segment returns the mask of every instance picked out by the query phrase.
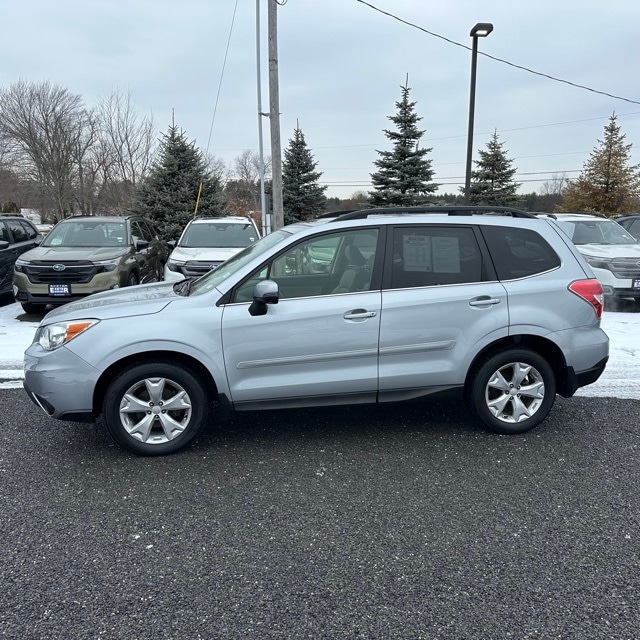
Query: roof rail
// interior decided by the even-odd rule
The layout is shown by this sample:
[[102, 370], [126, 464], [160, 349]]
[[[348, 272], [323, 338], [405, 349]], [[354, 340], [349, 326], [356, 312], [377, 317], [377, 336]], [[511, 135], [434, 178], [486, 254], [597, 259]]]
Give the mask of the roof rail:
[[361, 210], [351, 209], [347, 210], [339, 210], [327, 212], [316, 216], [314, 216], [313, 220], [319, 220], [329, 218], [334, 218]]
[[390, 207], [359, 210], [340, 215], [332, 220], [336, 222], [346, 220], [361, 219], [365, 219], [371, 216], [396, 215], [436, 214], [454, 216], [481, 215], [510, 216], [516, 218], [537, 218], [534, 214], [529, 212], [508, 207], [474, 206], [462, 206], [452, 205], [450, 206], [428, 206]]

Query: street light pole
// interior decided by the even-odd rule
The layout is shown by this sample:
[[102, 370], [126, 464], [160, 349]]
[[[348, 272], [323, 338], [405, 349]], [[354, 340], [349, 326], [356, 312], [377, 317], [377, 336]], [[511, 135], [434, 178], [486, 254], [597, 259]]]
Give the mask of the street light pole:
[[471, 30], [470, 35], [473, 39], [472, 44], [472, 56], [471, 73], [470, 96], [469, 114], [468, 131], [467, 150], [465, 184], [465, 204], [470, 205], [470, 191], [473, 139], [475, 100], [476, 72], [477, 64], [478, 38], [487, 36], [493, 31], [493, 25], [490, 23], [477, 23]]

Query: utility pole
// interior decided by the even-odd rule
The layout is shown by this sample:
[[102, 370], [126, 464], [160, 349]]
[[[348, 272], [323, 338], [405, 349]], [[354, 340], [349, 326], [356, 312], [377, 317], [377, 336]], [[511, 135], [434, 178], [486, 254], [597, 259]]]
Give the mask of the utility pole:
[[268, 42], [269, 64], [270, 128], [272, 167], [272, 195], [273, 211], [272, 230], [276, 230], [284, 226], [283, 200], [282, 193], [282, 171], [279, 112], [278, 56], [277, 51], [277, 0], [268, 0]]
[[261, 227], [263, 236], [268, 235], [271, 231], [271, 222], [266, 204], [265, 187], [265, 172], [264, 159], [263, 138], [262, 117], [270, 115], [262, 112], [261, 62], [260, 49], [261, 51], [260, 32], [260, 0], [256, 0], [256, 55], [257, 77], [257, 99], [258, 121], [259, 145], [260, 198], [261, 206]]

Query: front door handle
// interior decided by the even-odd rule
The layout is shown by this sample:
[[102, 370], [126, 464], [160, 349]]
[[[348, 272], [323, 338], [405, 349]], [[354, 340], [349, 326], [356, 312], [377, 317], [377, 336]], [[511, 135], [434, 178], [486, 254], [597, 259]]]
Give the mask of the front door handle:
[[491, 298], [488, 296], [483, 296], [470, 300], [469, 304], [470, 306], [479, 307], [491, 306], [496, 304], [500, 304], [501, 300], [497, 298]]
[[367, 309], [355, 309], [343, 315], [343, 319], [356, 320], [360, 320], [374, 317], [377, 315], [376, 312], [370, 311], [365, 310]]

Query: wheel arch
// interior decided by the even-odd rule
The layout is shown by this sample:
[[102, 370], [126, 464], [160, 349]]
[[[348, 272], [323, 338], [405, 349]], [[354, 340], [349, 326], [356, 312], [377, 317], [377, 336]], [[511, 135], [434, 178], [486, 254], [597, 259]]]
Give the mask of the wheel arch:
[[530, 349], [544, 358], [550, 366], [555, 376], [557, 392], [562, 396], [569, 384], [567, 367], [564, 355], [558, 345], [546, 338], [539, 336], [524, 334], [505, 337], [488, 345], [475, 356], [468, 370], [464, 386], [465, 394], [467, 394], [470, 382], [481, 364], [497, 353], [503, 352], [508, 349], [522, 347]]
[[176, 364], [189, 370], [201, 380], [206, 394], [212, 402], [218, 399], [218, 388], [210, 371], [196, 358], [187, 354], [172, 351], [154, 350], [145, 352], [128, 355], [113, 363], [102, 373], [97, 382], [94, 389], [92, 408], [94, 417], [101, 414], [105, 395], [109, 385], [120, 372], [131, 366], [157, 362]]

